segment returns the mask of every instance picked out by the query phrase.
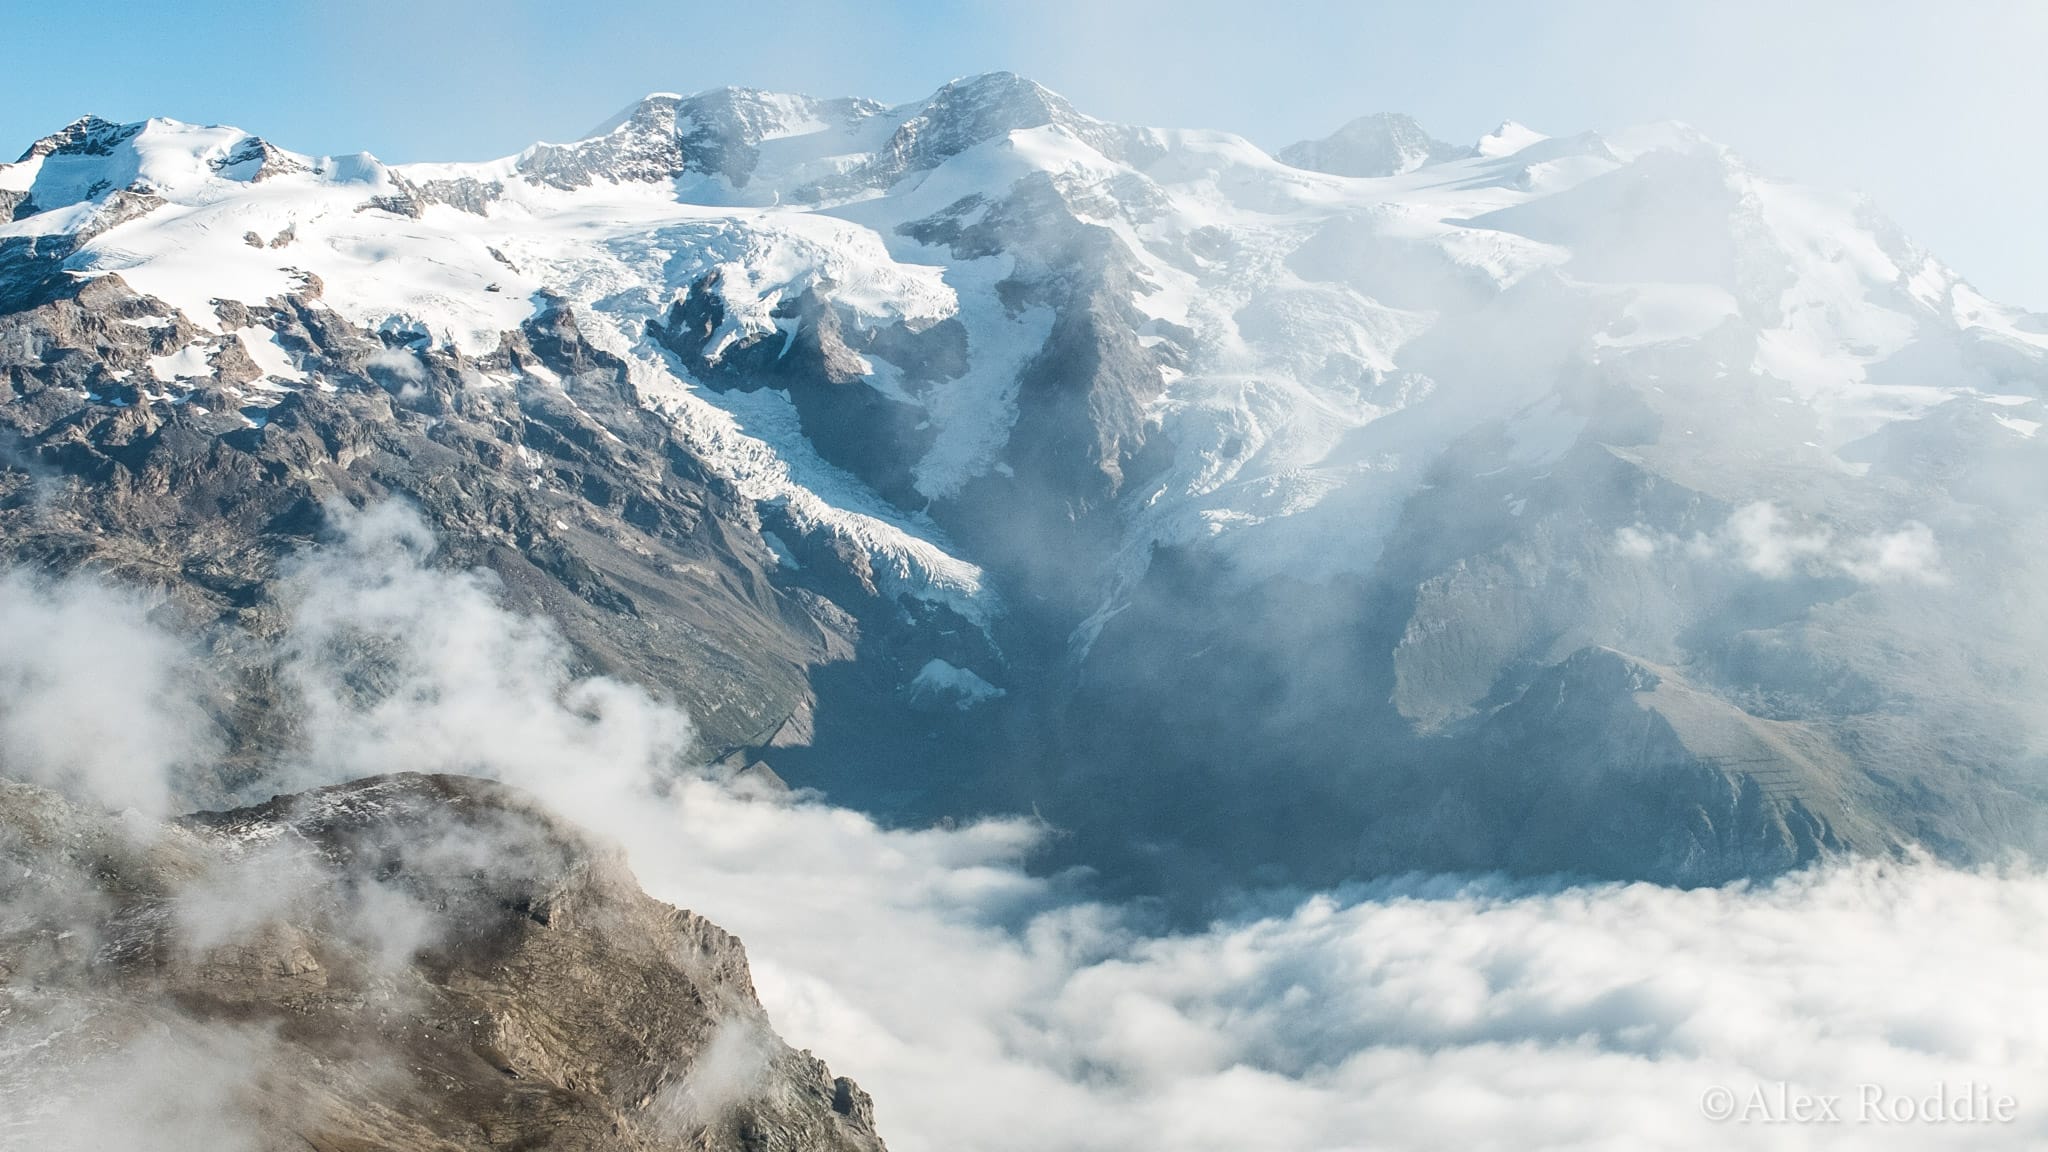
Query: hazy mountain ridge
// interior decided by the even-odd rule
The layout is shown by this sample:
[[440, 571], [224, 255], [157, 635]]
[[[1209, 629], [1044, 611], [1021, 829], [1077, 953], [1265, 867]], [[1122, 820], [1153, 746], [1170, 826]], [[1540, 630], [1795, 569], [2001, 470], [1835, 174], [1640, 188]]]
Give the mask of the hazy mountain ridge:
[[1402, 175], [1426, 165], [1478, 155], [1477, 147], [1461, 148], [1431, 137], [1412, 117], [1393, 113], [1380, 113], [1352, 120], [1326, 138], [1294, 143], [1274, 154], [1276, 159], [1296, 167], [1349, 177], [1382, 177]]
[[[522, 588], [605, 666], [682, 695], [718, 751], [908, 818], [1035, 804], [1090, 858], [1144, 886], [1446, 867], [1557, 870], [1694, 882], [1776, 871], [1826, 852], [1926, 844], [1964, 859], [2041, 841], [2039, 698], [2023, 615], [2038, 530], [2048, 342], [2037, 319], [1987, 301], [1867, 208], [1769, 180], [1681, 125], [1547, 139], [1512, 124], [1468, 150], [1439, 144], [1405, 118], [1366, 120], [1276, 160], [1235, 136], [1105, 125], [1020, 77], [987, 75], [900, 108], [735, 90], [643, 101], [590, 140], [468, 166], [294, 157], [233, 129], [83, 124], [0, 170], [13, 427], [25, 446], [3, 527], [15, 557], [108, 566], [111, 508], [132, 523], [154, 493], [200, 492], [222, 509], [261, 507], [255, 462], [276, 460], [298, 500], [406, 493], [425, 504], [457, 557], [558, 557]], [[319, 529], [269, 512], [213, 537], [249, 569], [227, 603], [262, 602], [263, 559]], [[148, 581], [188, 587], [199, 504], [186, 499]], [[960, 710], [915, 687], [935, 659], [991, 688]], [[329, 408], [389, 410], [378, 450], [344, 447]], [[678, 595], [634, 551], [713, 574]], [[387, 466], [454, 443], [454, 468]]]

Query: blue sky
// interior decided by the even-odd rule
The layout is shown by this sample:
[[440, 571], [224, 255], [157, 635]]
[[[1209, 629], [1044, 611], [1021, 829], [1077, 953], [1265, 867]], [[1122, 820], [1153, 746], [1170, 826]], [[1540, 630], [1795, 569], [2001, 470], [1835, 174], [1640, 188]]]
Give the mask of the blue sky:
[[1469, 141], [1510, 117], [1552, 134], [1671, 118], [1689, 121], [1772, 172], [1869, 195], [1918, 239], [1994, 297], [2048, 311], [2048, 219], [2042, 121], [2048, 113], [2048, 5], [1986, 0], [1944, 5], [1845, 0], [1385, 4], [1224, 0], [1051, 0], [1006, 4], [869, 0], [865, 3], [456, 0], [217, 1], [210, 3], [0, 0], [0, 151], [11, 154], [86, 111], [120, 120], [155, 115], [240, 125], [302, 152], [371, 151], [388, 160], [477, 159], [513, 152], [536, 139], [573, 139], [644, 92], [738, 84], [909, 101], [956, 75], [1005, 67], [1047, 83], [1096, 116], [1139, 123], [1233, 129], [1272, 149], [1369, 111], [1406, 110], [1446, 139]]

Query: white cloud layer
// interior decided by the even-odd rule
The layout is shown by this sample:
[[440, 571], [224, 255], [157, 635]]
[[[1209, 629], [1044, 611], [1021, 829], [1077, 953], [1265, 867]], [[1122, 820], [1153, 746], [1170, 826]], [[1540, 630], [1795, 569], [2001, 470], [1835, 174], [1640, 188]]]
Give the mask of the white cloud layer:
[[1699, 560], [1725, 559], [1756, 575], [1772, 580], [1801, 576], [1846, 576], [1866, 584], [1900, 583], [1934, 585], [1947, 583], [1936, 538], [1928, 525], [1910, 520], [1889, 531], [1843, 534], [1826, 525], [1798, 519], [1768, 501], [1756, 501], [1735, 510], [1714, 534], [1699, 533], [1689, 540], [1638, 525], [1617, 530], [1613, 541], [1617, 554], [1645, 560], [1663, 551]]
[[[859, 814], [813, 801], [751, 799], [696, 775], [659, 787], [687, 744], [688, 718], [637, 687], [571, 676], [565, 648], [550, 626], [503, 610], [488, 576], [429, 569], [430, 537], [409, 512], [392, 507], [348, 516], [342, 540], [311, 555], [296, 570], [288, 672], [312, 705], [293, 785], [401, 769], [482, 772], [534, 790], [570, 817], [622, 842], [647, 889], [741, 935], [777, 1029], [874, 1093], [883, 1134], [897, 1152], [1037, 1150], [1596, 1149], [2024, 1149], [2048, 1142], [2048, 998], [2035, 974], [2048, 925], [2048, 877], [2027, 868], [1964, 873], [1925, 862], [1840, 864], [1761, 885], [1683, 892], [1643, 885], [1539, 888], [1466, 878], [1422, 878], [1304, 900], [1188, 935], [1154, 935], [1136, 911], [1079, 899], [1073, 878], [1034, 879], [1020, 868], [1039, 833], [1018, 821], [927, 831], [886, 831]], [[14, 684], [41, 682], [17, 667], [66, 646], [81, 628], [104, 650], [177, 651], [139, 615], [73, 610], [104, 591], [42, 593], [0, 584], [0, 623], [35, 647], [9, 650]], [[1975, 1091], [2017, 1099], [2009, 1124], [1857, 1124], [1862, 1084], [1909, 1097]], [[1701, 1114], [1709, 1090], [1776, 1093], [1839, 1097], [1840, 1124], [1717, 1123]], [[40, 744], [14, 744], [7, 770], [68, 782], [105, 801], [106, 772], [37, 769]], [[746, 1068], [749, 1046], [737, 1037], [728, 1070]], [[708, 1083], [692, 1107], [740, 1088]], [[54, 764], [81, 763], [60, 746]]]
[[[1291, 913], [1189, 936], [1153, 938], [1122, 928], [1102, 909], [1065, 909], [1040, 916], [1021, 937], [964, 934], [954, 925], [899, 926], [886, 982], [854, 983], [843, 969], [788, 971], [784, 961], [806, 953], [754, 933], [771, 1005], [785, 1031], [820, 1044], [878, 1095], [896, 1147], [1241, 1149], [1434, 1148], [2017, 1148], [2037, 1146], [2048, 1126], [2032, 1093], [2048, 1071], [2040, 1035], [2048, 1005], [2024, 975], [2048, 913], [2048, 885], [2039, 877], [1864, 864], [1826, 870], [1761, 888], [1688, 892], [1633, 885], [1525, 893], [1488, 889], [1387, 891], [1353, 903], [1317, 897]], [[1701, 1100], [1715, 1086], [1746, 1093], [1779, 1084], [1854, 1101], [1865, 1082], [1911, 1096], [1976, 1085], [2019, 1099], [2018, 1122], [2004, 1126], [1771, 1128], [1709, 1121]]]

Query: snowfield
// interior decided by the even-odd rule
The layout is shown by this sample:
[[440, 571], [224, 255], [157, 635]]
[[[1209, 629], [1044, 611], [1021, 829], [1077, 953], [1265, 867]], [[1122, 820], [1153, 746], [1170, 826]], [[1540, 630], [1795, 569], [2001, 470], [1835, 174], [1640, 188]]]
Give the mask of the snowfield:
[[[1032, 251], [965, 254], [914, 239], [906, 226], [965, 204], [970, 225], [1029, 181], [1048, 178], [1076, 219], [1106, 231], [1139, 271], [1129, 306], [1185, 353], [1161, 373], [1150, 414], [1174, 448], [1170, 465], [1125, 494], [1125, 544], [1102, 582], [1102, 611], [1112, 612], [1159, 542], [1226, 549], [1256, 575], [1366, 571], [1377, 559], [1392, 514], [1450, 438], [1501, 420], [1531, 460], [1569, 445], [1582, 422], [1550, 399], [1558, 366], [1577, 362], [1692, 384], [1645, 390], [1668, 427], [1644, 455], [1690, 453], [1708, 435], [1763, 440], [1851, 477], [1866, 467], [1851, 447], [1883, 428], [1951, 405], [2000, 404], [1997, 426], [2030, 441], [2044, 420], [2036, 385], [2012, 387], [2014, 361], [2041, 377], [2048, 324], [1988, 302], [1863, 205], [1774, 181], [1681, 124], [1551, 138], [1514, 123], [1438, 161], [1399, 141], [1387, 177], [1341, 177], [1289, 166], [1228, 133], [1128, 129], [1088, 120], [1032, 85], [1022, 97], [981, 77], [901, 108], [736, 90], [686, 98], [659, 93], [623, 112], [592, 140], [477, 164], [386, 165], [369, 156], [311, 157], [279, 150], [237, 129], [157, 121], [92, 129], [107, 141], [82, 155], [57, 150], [0, 168], [0, 187], [41, 209], [0, 227], [0, 238], [86, 235], [66, 266], [83, 277], [113, 273], [225, 337], [213, 301], [257, 303], [320, 284], [319, 300], [355, 323], [481, 356], [553, 297], [575, 304], [597, 341], [629, 361], [641, 392], [725, 478], [866, 550], [895, 585], [983, 618], [998, 607], [979, 570], [919, 508], [890, 503], [813, 450], [784, 394], [708, 389], [647, 336], [647, 326], [712, 271], [725, 320], [709, 351], [795, 325], [777, 310], [815, 289], [854, 330], [963, 325], [965, 369], [916, 387], [878, 350], [863, 355], [867, 385], [921, 411], [928, 438], [912, 468], [916, 492], [938, 501], [1003, 468], [1020, 378], [1054, 330], [1052, 310], [1005, 294]], [[1772, 396], [1759, 426], [1696, 428], [1700, 382]], [[277, 390], [307, 386], [307, 375], [262, 331], [234, 333]], [[166, 390], [205, 372], [212, 347], [196, 344], [151, 365]], [[979, 132], [977, 125], [1021, 98], [1048, 106], [1044, 124]], [[151, 197], [154, 207], [99, 229], [114, 195]], [[716, 137], [724, 170], [691, 170], [693, 141]], [[647, 180], [643, 168], [678, 149], [685, 172]]]

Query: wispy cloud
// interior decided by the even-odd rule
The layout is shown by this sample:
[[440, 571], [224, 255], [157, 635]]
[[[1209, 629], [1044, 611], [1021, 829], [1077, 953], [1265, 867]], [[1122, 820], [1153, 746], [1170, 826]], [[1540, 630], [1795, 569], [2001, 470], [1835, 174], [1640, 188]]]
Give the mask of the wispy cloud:
[[1899, 583], [1929, 585], [1948, 582], [1934, 532], [1925, 524], [1910, 520], [1889, 529], [1859, 533], [1839, 531], [1829, 525], [1788, 513], [1773, 502], [1757, 501], [1734, 510], [1717, 530], [1685, 539], [1641, 525], [1619, 528], [1614, 537], [1614, 549], [1621, 555], [1642, 560], [1665, 552], [1698, 560], [1721, 559], [1735, 564], [1753, 575], [1775, 580], [1799, 576], [1844, 576], [1869, 584]]

